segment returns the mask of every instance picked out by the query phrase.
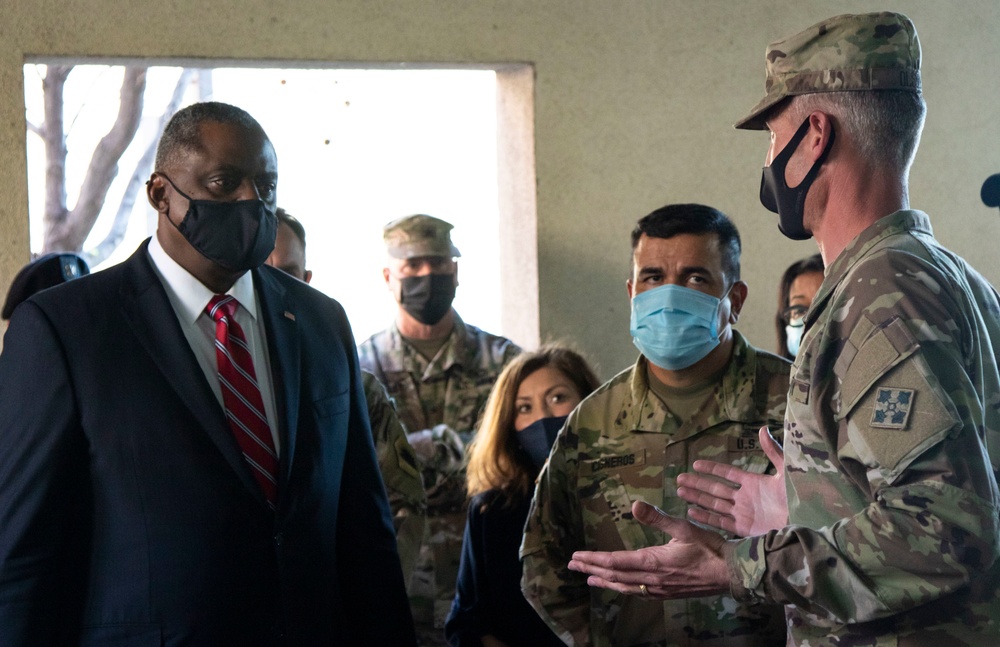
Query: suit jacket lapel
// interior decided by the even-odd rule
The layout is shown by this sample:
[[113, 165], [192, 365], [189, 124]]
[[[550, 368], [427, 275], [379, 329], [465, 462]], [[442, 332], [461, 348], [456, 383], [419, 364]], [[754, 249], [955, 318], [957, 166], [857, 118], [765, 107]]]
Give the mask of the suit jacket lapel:
[[301, 370], [300, 343], [300, 333], [296, 318], [294, 304], [284, 287], [266, 270], [262, 268], [253, 272], [254, 283], [260, 303], [259, 310], [264, 322], [271, 368], [272, 390], [275, 396], [279, 426], [278, 434], [281, 441], [280, 459], [279, 498], [284, 484], [288, 482], [294, 456], [299, 410]]
[[147, 241], [125, 263], [131, 267], [123, 275], [120, 300], [123, 313], [132, 330], [161, 372], [165, 381], [178, 395], [247, 488], [266, 506], [263, 493], [251, 473], [226, 421], [224, 413], [186, 339], [160, 280], [153, 269], [147, 251]]

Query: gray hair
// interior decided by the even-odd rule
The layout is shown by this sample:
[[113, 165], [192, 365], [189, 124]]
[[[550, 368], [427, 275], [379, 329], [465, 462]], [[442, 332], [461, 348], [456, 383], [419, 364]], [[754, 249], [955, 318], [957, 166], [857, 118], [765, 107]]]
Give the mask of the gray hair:
[[812, 111], [822, 111], [835, 116], [845, 133], [856, 145], [861, 155], [871, 163], [874, 168], [881, 168], [895, 172], [905, 182], [920, 140], [926, 112], [926, 105], [922, 96], [917, 92], [902, 90], [831, 92], [800, 95], [792, 98], [788, 107], [794, 122], [802, 122]]

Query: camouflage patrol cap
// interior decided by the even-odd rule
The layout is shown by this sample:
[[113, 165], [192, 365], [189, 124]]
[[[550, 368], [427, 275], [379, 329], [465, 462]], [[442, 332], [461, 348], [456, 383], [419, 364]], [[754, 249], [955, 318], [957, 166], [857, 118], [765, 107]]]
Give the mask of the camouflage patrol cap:
[[874, 90], [911, 90], [920, 93], [920, 45], [914, 26], [906, 16], [891, 12], [840, 15], [820, 22], [793, 36], [771, 43], [766, 50], [766, 95], [747, 116], [734, 125], [739, 129], [764, 130], [768, 111], [789, 96], [814, 93]]
[[424, 256], [457, 257], [461, 255], [459, 251], [451, 242], [450, 231], [453, 227], [450, 223], [428, 215], [416, 214], [397, 219], [385, 225], [383, 231], [383, 237], [388, 253], [391, 257], [404, 259]]

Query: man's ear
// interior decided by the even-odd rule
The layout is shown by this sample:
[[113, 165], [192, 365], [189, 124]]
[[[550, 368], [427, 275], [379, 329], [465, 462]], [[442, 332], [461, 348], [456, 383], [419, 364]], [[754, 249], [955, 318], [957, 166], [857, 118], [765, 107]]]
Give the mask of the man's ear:
[[729, 294], [731, 303], [730, 315], [729, 320], [730, 324], [735, 324], [738, 320], [745, 302], [748, 292], [748, 287], [746, 283], [742, 281], [737, 281], [731, 289]]
[[390, 275], [390, 271], [388, 267], [384, 267], [383, 270], [383, 278], [388, 288], [389, 285]]
[[827, 146], [833, 131], [832, 117], [827, 113], [819, 111], [815, 111], [809, 115], [810, 130], [806, 137], [810, 161], [814, 162], [821, 157]]
[[304, 280], [308, 285], [310, 282], [313, 274], [311, 270], [305, 270], [304, 273]]
[[166, 198], [165, 182], [159, 174], [154, 172], [146, 184], [147, 199], [150, 205], [159, 213], [164, 213], [168, 212], [168, 202]]

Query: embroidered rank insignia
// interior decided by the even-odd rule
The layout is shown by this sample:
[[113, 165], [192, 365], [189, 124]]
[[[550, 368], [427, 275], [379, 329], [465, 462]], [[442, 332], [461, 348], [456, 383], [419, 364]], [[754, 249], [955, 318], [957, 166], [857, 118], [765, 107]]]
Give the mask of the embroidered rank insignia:
[[897, 429], [905, 429], [911, 409], [913, 400], [915, 394], [914, 390], [906, 389], [878, 388], [874, 405], [870, 426], [878, 428]]

